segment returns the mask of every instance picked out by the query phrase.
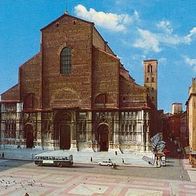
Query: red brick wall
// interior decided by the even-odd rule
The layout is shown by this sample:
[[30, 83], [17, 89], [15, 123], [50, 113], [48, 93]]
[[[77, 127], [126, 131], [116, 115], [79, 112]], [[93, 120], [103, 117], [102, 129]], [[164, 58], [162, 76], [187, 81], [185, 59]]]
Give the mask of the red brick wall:
[[30, 93], [33, 93], [34, 101], [34, 108], [40, 108], [41, 104], [40, 100], [41, 80], [41, 56], [39, 52], [37, 55], [36, 55], [21, 66], [19, 70], [19, 75], [20, 91], [21, 101], [24, 101], [25, 97]]
[[19, 85], [18, 84], [9, 89], [1, 95], [1, 100], [19, 100]]
[[138, 85], [131, 79], [126, 78], [122, 76], [120, 78], [120, 106], [121, 108], [132, 107], [139, 107], [146, 106], [147, 102], [146, 98], [147, 98], [146, 92], [144, 87]]
[[119, 106], [119, 60], [115, 57], [114, 56], [107, 53], [96, 48], [94, 48], [93, 51], [93, 100], [100, 94], [106, 94], [106, 103], [105, 107], [111, 108], [115, 107], [114, 108]]
[[[42, 50], [43, 58], [42, 56], [43, 64], [43, 85], [42, 89], [43, 97], [43, 108], [58, 107], [72, 107], [91, 108], [91, 82], [92, 48], [92, 24], [77, 19], [69, 16], [65, 15], [56, 22], [54, 22], [46, 28], [42, 30]], [[60, 51], [65, 47], [72, 48], [72, 69], [70, 75], [64, 75], [60, 74]]]
[[93, 28], [93, 45], [96, 47], [101, 49], [102, 50], [106, 51], [106, 52], [114, 55], [113, 51], [109, 48], [111, 47], [108, 47], [107, 43], [102, 37], [96, 29], [97, 28]]

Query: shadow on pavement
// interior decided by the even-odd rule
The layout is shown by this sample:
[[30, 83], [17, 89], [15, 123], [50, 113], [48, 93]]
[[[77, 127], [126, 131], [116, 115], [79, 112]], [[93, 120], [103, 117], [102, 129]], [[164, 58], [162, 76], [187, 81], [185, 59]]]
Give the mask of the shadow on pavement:
[[86, 165], [74, 165], [69, 168], [94, 168], [94, 166], [88, 166], [90, 165], [84, 166]]
[[32, 161], [19, 160], [13, 159], [0, 159], [0, 172], [3, 171], [18, 167], [20, 167], [26, 165], [30, 163], [32, 163]]

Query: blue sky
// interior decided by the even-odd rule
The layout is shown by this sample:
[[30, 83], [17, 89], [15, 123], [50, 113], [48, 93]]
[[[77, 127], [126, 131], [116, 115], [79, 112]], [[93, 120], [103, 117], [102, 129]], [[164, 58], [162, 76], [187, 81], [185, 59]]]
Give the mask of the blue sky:
[[[158, 107], [166, 112], [170, 111], [172, 102], [182, 102], [184, 105], [188, 97], [188, 88], [191, 84], [192, 77], [196, 77], [196, 0], [79, 0], [67, 0], [67, 7], [69, 14], [89, 20], [94, 22], [97, 28], [113, 50], [120, 58], [125, 67], [130, 71], [130, 75], [135, 79], [137, 83], [143, 85], [143, 68], [142, 61], [151, 58], [159, 60], [158, 86]], [[66, 11], [66, 0], [0, 0], [0, 70], [1, 74], [0, 81], [0, 94], [18, 82], [18, 67], [40, 50], [40, 29], [60, 16]]]

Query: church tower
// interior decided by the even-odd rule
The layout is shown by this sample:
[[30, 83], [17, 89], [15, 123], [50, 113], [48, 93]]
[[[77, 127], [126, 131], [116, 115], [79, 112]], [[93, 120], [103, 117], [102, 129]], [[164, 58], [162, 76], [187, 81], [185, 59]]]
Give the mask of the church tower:
[[144, 60], [144, 85], [148, 91], [149, 98], [150, 98], [152, 102], [155, 106], [157, 109], [157, 78], [158, 80], [157, 76], [158, 62], [159, 61], [152, 59], [148, 60]]

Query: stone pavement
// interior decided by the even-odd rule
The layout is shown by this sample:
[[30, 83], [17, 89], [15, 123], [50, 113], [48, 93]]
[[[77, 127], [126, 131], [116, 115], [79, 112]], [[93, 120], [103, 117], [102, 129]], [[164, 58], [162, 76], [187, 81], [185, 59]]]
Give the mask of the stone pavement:
[[[125, 153], [123, 154], [119, 152], [118, 151], [117, 156], [114, 151], [108, 152], [83, 152], [71, 151], [57, 150], [59, 151], [55, 151], [56, 155], [68, 154], [72, 154], [74, 159], [75, 164], [76, 163], [91, 163], [97, 164], [99, 161], [111, 159], [111, 160], [119, 165], [129, 166], [150, 167], [154, 167], [153, 165], [149, 165], [146, 161], [142, 160], [143, 155], [153, 158], [153, 155], [150, 153], [138, 153], [134, 152], [130, 153]], [[4, 157], [8, 159], [30, 160], [34, 159], [33, 158], [36, 154], [45, 153], [54, 153], [54, 151], [50, 151], [34, 149], [4, 149], [0, 148], [0, 154], [4, 153]], [[183, 162], [183, 166], [185, 170], [187, 170], [189, 176], [191, 180], [191, 182], [196, 182], [196, 169], [192, 168], [191, 167], [188, 162], [188, 159], [184, 159]], [[92, 163], [91, 161], [91, 156], [92, 158]]]
[[187, 169], [188, 174], [190, 178], [191, 182], [196, 182], [196, 168], [191, 168], [193, 167], [189, 164], [189, 160], [188, 159], [184, 159], [183, 162], [183, 166], [186, 171]]
[[141, 158], [144, 156], [146, 156], [153, 159], [153, 155], [151, 152], [147, 153], [141, 152], [130, 152], [125, 153], [117, 152], [117, 156], [115, 151], [103, 152], [97, 152], [87, 151], [79, 152], [75, 150], [53, 150], [49, 151], [49, 150], [28, 149], [12, 149], [6, 148], [8, 149], [4, 149], [0, 148], [0, 154], [4, 153], [4, 158], [9, 159], [29, 160], [33, 159], [35, 155], [43, 153], [48, 155], [55, 156], [53, 155], [60, 156], [70, 154], [72, 154], [74, 163], [97, 163], [104, 160], [109, 160], [110, 158], [112, 162], [114, 162], [119, 165], [135, 166], [146, 167], [153, 167], [155, 166], [149, 164]]
[[68, 196], [79, 195], [90, 195], [94, 196], [98, 195], [113, 196], [139, 196], [143, 195], [148, 196], [158, 196], [171, 195], [180, 196], [187, 195], [191, 196], [195, 195], [196, 191], [196, 183], [187, 181], [176, 181], [155, 179], [145, 178], [140, 178], [124, 176], [105, 175], [74, 172], [65, 171], [61, 168], [54, 170], [37, 167], [33, 168], [22, 168], [18, 167], [7, 170], [2, 171], [0, 177], [0, 195], [19, 196], [23, 196], [27, 193], [31, 196], [35, 196], [39, 195], [46, 196], [64, 195]]

